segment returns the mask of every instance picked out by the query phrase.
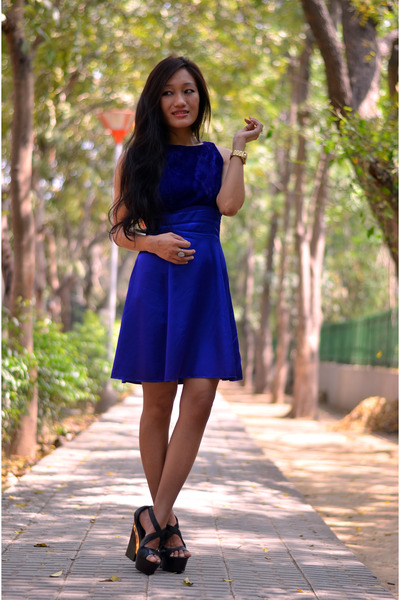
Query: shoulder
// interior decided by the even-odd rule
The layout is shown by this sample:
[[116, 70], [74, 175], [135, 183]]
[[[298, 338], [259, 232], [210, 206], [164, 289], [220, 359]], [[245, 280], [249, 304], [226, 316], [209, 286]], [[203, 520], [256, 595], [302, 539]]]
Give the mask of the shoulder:
[[223, 147], [219, 146], [216, 145], [217, 150], [218, 150], [222, 157], [224, 162], [229, 162], [231, 154], [231, 150], [228, 149]]
[[230, 150], [221, 146], [220, 146], [213, 143], [211, 144], [218, 153], [222, 159], [224, 168], [228, 165], [230, 160], [231, 152]]

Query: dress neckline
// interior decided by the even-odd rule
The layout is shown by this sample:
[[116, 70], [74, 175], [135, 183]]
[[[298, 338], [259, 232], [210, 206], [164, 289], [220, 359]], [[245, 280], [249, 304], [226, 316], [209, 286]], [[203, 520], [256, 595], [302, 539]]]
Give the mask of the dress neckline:
[[181, 148], [194, 148], [203, 147], [205, 144], [205, 142], [201, 142], [200, 144], [193, 145], [175, 144], [168, 144], [168, 148], [174, 147]]

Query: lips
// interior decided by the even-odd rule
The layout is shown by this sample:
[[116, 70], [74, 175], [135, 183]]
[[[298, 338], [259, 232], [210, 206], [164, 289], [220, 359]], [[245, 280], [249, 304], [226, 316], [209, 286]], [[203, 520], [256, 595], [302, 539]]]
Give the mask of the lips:
[[180, 110], [182, 111], [176, 111], [172, 113], [173, 116], [178, 117], [184, 117], [188, 115], [189, 113], [189, 111], [184, 111]]

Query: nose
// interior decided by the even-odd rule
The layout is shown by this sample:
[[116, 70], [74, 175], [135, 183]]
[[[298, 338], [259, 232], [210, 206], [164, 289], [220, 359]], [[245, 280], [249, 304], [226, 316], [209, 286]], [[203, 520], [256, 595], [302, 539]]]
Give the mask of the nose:
[[178, 93], [175, 98], [175, 105], [178, 106], [184, 106], [186, 103], [186, 101], [183, 94]]

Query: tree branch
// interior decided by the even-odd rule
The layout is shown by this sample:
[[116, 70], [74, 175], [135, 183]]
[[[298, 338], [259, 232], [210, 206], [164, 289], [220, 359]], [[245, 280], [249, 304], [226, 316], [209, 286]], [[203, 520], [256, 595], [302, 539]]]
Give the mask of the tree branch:
[[328, 94], [333, 106], [341, 112], [344, 106], [352, 106], [353, 100], [349, 77], [341, 46], [333, 23], [324, 0], [302, 0], [302, 4], [305, 17], [310, 26], [317, 44], [319, 48], [325, 64], [327, 77]]

